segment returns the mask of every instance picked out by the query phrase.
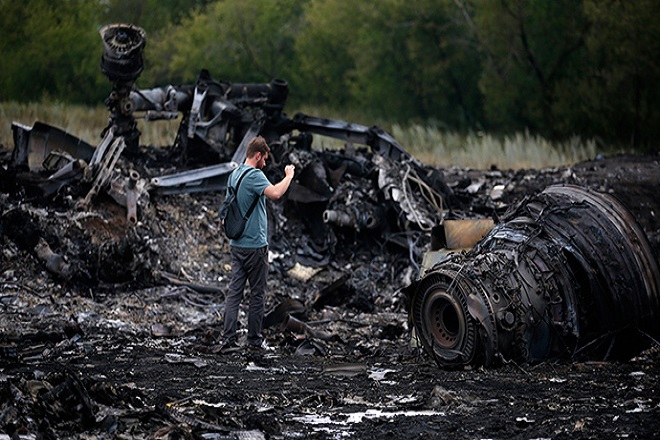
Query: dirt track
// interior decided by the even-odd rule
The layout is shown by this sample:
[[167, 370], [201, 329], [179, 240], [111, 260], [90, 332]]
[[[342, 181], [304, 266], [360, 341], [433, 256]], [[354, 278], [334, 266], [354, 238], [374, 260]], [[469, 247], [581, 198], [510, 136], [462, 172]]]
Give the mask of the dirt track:
[[[199, 289], [199, 285], [222, 288], [228, 283], [226, 244], [218, 235], [215, 211], [218, 200], [212, 195], [166, 196], [152, 202], [149, 222], [132, 229], [120, 220], [113, 203], [99, 201], [92, 216], [71, 219], [59, 208], [31, 204], [30, 199], [10, 191], [0, 194], [2, 210], [0, 291], [0, 432], [33, 438], [109, 438], [437, 438], [658, 438], [660, 403], [660, 347], [658, 343], [627, 363], [593, 362], [574, 364], [508, 365], [494, 370], [442, 371], [415, 347], [409, 333], [403, 298], [399, 291], [415, 274], [408, 254], [395, 246], [342, 231], [330, 262], [314, 275], [291, 272], [296, 251], [305, 247], [304, 226], [291, 218], [274, 245], [268, 306], [292, 299], [304, 306], [298, 315], [318, 333], [296, 334], [273, 324], [264, 332], [273, 351], [222, 355], [211, 352], [220, 328], [223, 294]], [[444, 170], [447, 184], [455, 190], [455, 205], [467, 213], [498, 212], [553, 183], [573, 183], [614, 194], [635, 214], [657, 255], [660, 243], [660, 156], [619, 156], [554, 170]], [[66, 283], [51, 274], [22, 244], [33, 229], [63, 246], [82, 249], [77, 255], [105, 262], [102, 266], [70, 260], [86, 270], [83, 277]], [[102, 282], [93, 288], [81, 289], [90, 276], [126, 281]], [[348, 273], [348, 280], [339, 291], [328, 288]], [[498, 184], [503, 190], [501, 197], [491, 197]], [[162, 274], [173, 274], [178, 282], [165, 281]]]

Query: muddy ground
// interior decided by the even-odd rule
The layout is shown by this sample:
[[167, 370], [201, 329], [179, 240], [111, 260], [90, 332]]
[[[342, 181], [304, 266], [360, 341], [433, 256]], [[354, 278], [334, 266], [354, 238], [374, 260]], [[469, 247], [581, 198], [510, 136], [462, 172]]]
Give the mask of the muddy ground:
[[[429, 243], [425, 233], [404, 236], [416, 242], [407, 248], [398, 237], [339, 229], [327, 232], [326, 242], [310, 236], [295, 203], [284, 203], [271, 209], [276, 231], [271, 243], [271, 267], [265, 335], [271, 350], [256, 353], [245, 350], [228, 354], [215, 353], [229, 271], [226, 240], [220, 235], [216, 217], [219, 195], [206, 193], [157, 196], [142, 205], [138, 225], [128, 225], [123, 209], [107, 197], [99, 197], [90, 210], [80, 211], [71, 206], [78, 194], [68, 192], [44, 201], [24, 181], [19, 185], [4, 167], [0, 197], [0, 438], [158, 438], [209, 439], [388, 438], [547, 439], [660, 438], [660, 345], [649, 340], [649, 348], [627, 362], [592, 361], [577, 363], [508, 364], [491, 370], [443, 371], [419, 349], [410, 334], [401, 290], [417, 275], [422, 251]], [[502, 215], [508, 207], [553, 183], [572, 183], [614, 194], [634, 213], [657, 255], [660, 244], [660, 155], [614, 156], [561, 168], [540, 170], [474, 170], [451, 168], [443, 170], [446, 182], [453, 191], [452, 208], [457, 217]], [[40, 237], [70, 265], [67, 278], [49, 271], [33, 250]], [[284, 327], [282, 319], [287, 313], [306, 324], [306, 332]], [[140, 171], [149, 174], [148, 163]]]

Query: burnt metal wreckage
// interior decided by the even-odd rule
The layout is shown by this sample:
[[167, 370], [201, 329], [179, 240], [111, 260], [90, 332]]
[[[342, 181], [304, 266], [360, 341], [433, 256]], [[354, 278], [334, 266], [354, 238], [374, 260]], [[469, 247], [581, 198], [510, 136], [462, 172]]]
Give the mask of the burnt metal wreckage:
[[656, 258], [644, 233], [630, 212], [614, 197], [573, 185], [551, 185], [538, 195], [524, 200], [516, 206], [468, 252], [448, 252], [441, 247], [453, 233], [435, 229], [437, 249], [428, 254], [421, 278], [406, 288], [409, 299], [409, 318], [422, 345], [441, 367], [452, 368], [490, 366], [508, 362], [531, 363], [554, 359], [628, 359], [656, 341], [660, 332], [660, 274]]
[[[23, 179], [39, 197], [73, 200], [78, 209], [88, 211], [99, 194], [104, 191], [126, 209], [126, 220], [134, 226], [145, 214], [152, 195], [161, 195], [224, 190], [229, 174], [244, 160], [247, 143], [257, 135], [264, 136], [271, 147], [271, 160], [264, 171], [273, 181], [281, 177], [284, 163], [295, 163], [300, 171], [287, 196], [287, 201], [295, 205], [313, 238], [308, 250], [310, 265], [328, 262], [322, 255], [332, 238], [331, 229], [335, 227], [354, 230], [390, 228], [399, 231], [414, 223], [427, 230], [441, 217], [443, 196], [431, 188], [447, 191], [440, 172], [421, 164], [382, 129], [297, 114], [292, 120], [282, 110], [289, 94], [286, 81], [276, 79], [266, 84], [230, 84], [213, 80], [205, 69], [200, 73], [196, 84], [140, 90], [134, 85], [143, 68], [142, 52], [146, 42], [145, 32], [136, 26], [107, 25], [101, 31], [103, 46], [101, 69], [112, 83], [112, 91], [105, 102], [110, 112], [109, 121], [96, 148], [58, 128], [39, 122], [30, 127], [13, 122], [14, 148], [11, 166], [17, 181]], [[155, 176], [138, 168], [141, 161], [137, 120], [173, 119], [182, 116], [173, 151], [168, 151], [170, 161], [183, 171]], [[319, 154], [311, 149], [313, 134], [345, 140], [348, 144], [345, 151], [325, 151]], [[74, 275], [70, 267], [50, 264], [53, 273], [69, 279]], [[410, 241], [392, 233], [392, 241], [406, 248]], [[195, 160], [207, 165], [200, 168], [190, 167]], [[368, 146], [370, 150], [353, 148], [353, 143]], [[377, 179], [378, 188], [363, 184]], [[50, 261], [61, 256], [52, 252], [47, 255]], [[375, 166], [376, 159], [384, 161], [382, 166]], [[275, 212], [275, 219], [282, 217], [281, 212]], [[37, 244], [30, 241], [30, 251]]]
[[[113, 24], [100, 29], [104, 48], [100, 69], [112, 83], [112, 91], [105, 102], [110, 112], [109, 123], [101, 134], [102, 140], [96, 148], [55, 127], [39, 122], [30, 127], [17, 123], [12, 124], [15, 147], [13, 159], [15, 168], [50, 174], [40, 187], [45, 195], [54, 194], [64, 185], [83, 184], [92, 186], [78, 205], [86, 208], [102, 189], [127, 209], [127, 218], [133, 224], [138, 221], [140, 202], [146, 203], [150, 194], [175, 194], [225, 190], [229, 174], [244, 160], [248, 143], [257, 135], [263, 136], [271, 147], [270, 159], [264, 171], [273, 180], [281, 178], [284, 163], [295, 163], [300, 172], [288, 193], [288, 200], [306, 208], [299, 209], [316, 236], [322, 236], [329, 225], [360, 230], [378, 228], [389, 222], [396, 231], [411, 226], [427, 231], [441, 219], [450, 190], [445, 184], [441, 171], [424, 165], [408, 152], [388, 133], [378, 126], [370, 127], [298, 113], [291, 119], [283, 111], [289, 92], [288, 83], [280, 78], [261, 84], [240, 84], [215, 81], [204, 68], [199, 74], [195, 84], [138, 90], [135, 83], [143, 69], [143, 51], [147, 37], [142, 29], [133, 25]], [[150, 121], [175, 119], [182, 116], [175, 142], [175, 151], [183, 171], [143, 179], [135, 168], [122, 173], [114, 169], [121, 155], [138, 155], [140, 134], [136, 119]], [[344, 151], [312, 152], [313, 134], [347, 142]], [[344, 176], [351, 175], [358, 179], [376, 175], [379, 187], [376, 191], [354, 184], [345, 191], [336, 191]], [[215, 164], [190, 169], [193, 156]], [[354, 145], [369, 146], [367, 152]], [[389, 210], [384, 208], [383, 200], [388, 201]]]
[[[329, 226], [370, 234], [389, 232], [386, 239], [410, 251], [411, 264], [424, 257], [418, 279], [403, 289], [408, 299], [409, 321], [423, 349], [443, 368], [490, 366], [510, 361], [533, 362], [556, 358], [632, 356], [640, 349], [630, 342], [658, 338], [660, 313], [659, 270], [644, 233], [624, 206], [609, 196], [574, 186], [550, 187], [511, 210], [496, 226], [489, 219], [450, 221], [452, 192], [440, 171], [421, 164], [383, 129], [299, 114], [290, 119], [283, 110], [288, 96], [288, 84], [279, 78], [263, 84], [240, 84], [215, 81], [206, 69], [200, 72], [195, 84], [139, 90], [135, 84], [143, 68], [144, 30], [133, 25], [113, 24], [100, 30], [104, 48], [100, 67], [114, 87], [105, 102], [111, 115], [97, 148], [59, 129], [39, 122], [30, 127], [13, 122], [14, 148], [12, 159], [13, 168], [46, 177], [36, 184], [45, 196], [56, 194], [65, 186], [83, 189], [75, 205], [86, 210], [102, 190], [126, 208], [127, 223], [137, 225], [143, 207], [153, 194], [175, 194], [225, 190], [229, 174], [244, 160], [247, 144], [259, 134], [271, 145], [271, 160], [264, 171], [275, 181], [286, 163], [296, 163], [298, 172], [287, 196], [311, 234], [312, 242], [323, 241]], [[184, 171], [144, 178], [134, 167], [116, 167], [123, 156], [139, 159], [140, 135], [136, 120], [171, 120], [182, 116], [175, 143], [176, 158]], [[38, 255], [53, 272], [65, 277], [72, 269], [40, 239]], [[318, 152], [312, 149], [313, 134], [346, 141], [346, 150]], [[431, 236], [431, 252], [414, 251], [410, 231]], [[286, 315], [280, 326], [329, 338]], [[207, 166], [189, 169], [186, 158], [201, 157]], [[361, 184], [366, 176], [378, 183], [372, 188]], [[314, 255], [324, 262], [322, 244]], [[368, 146], [368, 151], [356, 149], [353, 144]]]

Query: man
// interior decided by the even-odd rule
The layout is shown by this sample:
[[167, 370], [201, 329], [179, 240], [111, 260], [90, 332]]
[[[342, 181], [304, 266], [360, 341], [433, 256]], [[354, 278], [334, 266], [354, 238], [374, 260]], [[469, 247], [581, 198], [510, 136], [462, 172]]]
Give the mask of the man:
[[285, 176], [278, 184], [272, 185], [262, 171], [269, 157], [270, 149], [263, 137], [257, 136], [248, 144], [245, 161], [229, 177], [228, 185], [235, 186], [241, 176], [245, 173], [236, 197], [242, 212], [247, 212], [255, 197], [259, 198], [256, 206], [246, 223], [245, 231], [240, 238], [230, 240], [232, 276], [225, 299], [222, 352], [230, 352], [238, 349], [237, 338], [237, 324], [238, 312], [246, 283], [250, 283], [250, 293], [247, 342], [249, 348], [266, 348], [261, 332], [264, 313], [264, 298], [266, 289], [268, 269], [268, 243], [267, 239], [268, 225], [265, 196], [274, 201], [283, 196], [289, 187], [294, 175], [294, 165], [286, 165]]

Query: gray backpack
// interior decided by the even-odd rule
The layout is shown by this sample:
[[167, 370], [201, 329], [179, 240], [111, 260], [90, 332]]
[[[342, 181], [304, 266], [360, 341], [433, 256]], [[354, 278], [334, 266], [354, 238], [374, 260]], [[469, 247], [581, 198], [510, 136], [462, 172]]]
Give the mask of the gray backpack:
[[251, 170], [247, 170], [240, 177], [235, 187], [228, 186], [227, 196], [219, 209], [219, 216], [222, 222], [224, 232], [227, 237], [231, 239], [239, 239], [243, 234], [247, 220], [250, 216], [255, 208], [259, 198], [257, 194], [246, 214], [242, 215], [238, 202], [237, 196], [240, 185], [243, 179]]

